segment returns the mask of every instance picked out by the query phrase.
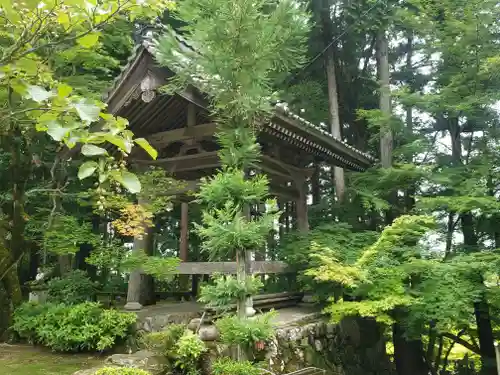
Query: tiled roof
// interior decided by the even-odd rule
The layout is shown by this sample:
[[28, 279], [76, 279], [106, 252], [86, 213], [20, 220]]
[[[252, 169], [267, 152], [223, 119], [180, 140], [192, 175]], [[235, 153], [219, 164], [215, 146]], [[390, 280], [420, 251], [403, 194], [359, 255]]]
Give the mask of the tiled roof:
[[315, 130], [319, 132], [325, 136], [330, 138], [334, 141], [348, 148], [371, 161], [371, 162], [375, 162], [376, 158], [367, 153], [363, 152], [359, 150], [347, 143], [337, 138], [333, 137], [333, 135], [319, 126], [314, 124], [300, 116], [290, 110], [286, 102], [280, 102], [275, 105], [275, 110], [280, 112], [289, 117], [293, 118], [299, 122], [303, 125]]
[[[283, 102], [279, 102], [274, 105], [275, 113], [279, 113], [294, 120], [305, 128], [311, 130], [319, 136], [323, 137], [333, 143], [350, 150], [355, 154], [364, 159], [370, 164], [374, 163], [378, 160], [367, 153], [361, 151], [340, 139], [333, 137], [333, 135], [321, 127], [316, 125], [304, 118], [298, 115], [290, 110], [287, 103]], [[152, 40], [153, 35], [151, 33], [145, 37], [142, 43], [135, 46], [130, 57], [128, 58], [127, 63], [122, 69], [120, 73], [114, 80], [112, 85], [105, 95], [104, 99], [108, 100], [112, 97], [122, 81], [126, 78], [128, 74], [135, 64], [142, 53], [148, 53], [154, 56], [154, 43]], [[193, 49], [181, 35], [175, 33], [175, 37], [184, 48]]]

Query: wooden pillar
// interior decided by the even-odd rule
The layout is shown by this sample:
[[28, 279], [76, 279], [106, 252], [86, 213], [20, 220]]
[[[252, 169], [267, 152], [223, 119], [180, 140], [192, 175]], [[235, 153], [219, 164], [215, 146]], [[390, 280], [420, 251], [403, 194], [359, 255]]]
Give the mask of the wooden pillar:
[[[131, 311], [138, 310], [142, 309], [142, 305], [140, 302], [141, 297], [142, 281], [142, 269], [137, 269], [132, 271], [129, 278], [127, 296], [127, 302], [124, 308]], [[132, 251], [137, 252], [142, 251], [147, 248], [148, 244], [150, 241], [148, 237], [151, 233], [150, 228], [144, 228], [144, 233], [142, 236], [134, 238], [133, 248]]]
[[180, 260], [184, 262], [188, 261], [188, 245], [189, 225], [189, 221], [188, 214], [189, 206], [187, 202], [181, 202], [181, 209], [180, 232], [180, 247], [179, 254]]
[[307, 232], [309, 229], [308, 215], [307, 194], [307, 185], [304, 179], [298, 185], [299, 198], [297, 200], [295, 205], [296, 209], [297, 229], [302, 232]]
[[290, 221], [292, 211], [291, 202], [287, 201], [288, 202], [284, 202], [285, 210], [284, 208], [285, 216], [284, 221], [285, 233], [286, 233], [290, 232], [291, 226], [291, 219]]
[[[189, 218], [188, 213], [189, 209], [188, 202], [182, 202], [181, 206], [180, 238], [179, 257], [182, 262], [187, 262], [189, 257], [188, 251], [189, 249], [189, 244], [188, 240], [189, 232]], [[197, 122], [196, 120], [197, 112], [196, 105], [192, 103], [188, 103], [187, 110], [186, 124], [188, 128], [195, 126]], [[179, 285], [182, 292], [188, 291], [189, 275], [181, 275], [179, 278]], [[191, 289], [192, 293], [195, 294], [194, 288], [197, 287], [194, 282], [194, 275], [190, 275], [193, 277], [193, 281]]]
[[[260, 249], [256, 249], [255, 256], [255, 260], [258, 261], [262, 261], [266, 259], [266, 249], [264, 244], [264, 247]], [[266, 208], [265, 203], [260, 203], [257, 205], [257, 209], [256, 216], [260, 217], [261, 216], [266, 213]]]
[[[144, 306], [156, 304], [156, 299], [154, 277], [143, 273], [141, 275], [141, 290], [139, 303]], [[150, 227], [152, 228], [147, 228], [147, 238], [145, 238], [146, 241], [144, 249], [145, 253], [149, 256], [153, 256], [155, 247], [156, 246], [155, 241], [155, 227]]]
[[290, 230], [293, 231], [298, 230], [297, 213], [297, 201], [291, 201], [290, 203], [289, 201], [290, 207]]
[[[181, 208], [180, 231], [179, 257], [182, 262], [188, 262], [188, 254], [189, 244], [188, 240], [189, 232], [189, 206], [187, 202], [181, 202]], [[179, 280], [180, 288], [183, 293], [188, 289], [188, 275], [180, 275]]]

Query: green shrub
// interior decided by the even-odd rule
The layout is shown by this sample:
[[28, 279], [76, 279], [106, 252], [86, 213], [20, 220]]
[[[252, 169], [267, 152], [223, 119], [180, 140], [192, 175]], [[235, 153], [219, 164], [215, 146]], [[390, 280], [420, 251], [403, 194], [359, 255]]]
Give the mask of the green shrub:
[[254, 366], [251, 362], [247, 361], [235, 361], [229, 358], [223, 358], [217, 360], [213, 362], [212, 367], [212, 374], [215, 375], [261, 375], [262, 371], [258, 368]]
[[180, 370], [183, 374], [192, 375], [199, 373], [198, 366], [200, 356], [207, 350], [205, 345], [202, 340], [183, 325], [172, 324], [166, 330], [147, 334], [142, 337], [141, 341], [145, 348], [163, 356], [167, 359], [170, 365], [171, 369], [175, 369]]
[[198, 361], [200, 357], [207, 349], [203, 341], [195, 334], [189, 330], [186, 330], [185, 332], [177, 342], [175, 346], [175, 352], [177, 360], [175, 365], [189, 375], [194, 375], [199, 373], [198, 368]]
[[96, 303], [86, 302], [78, 305], [53, 304], [37, 305], [28, 303], [23, 305], [15, 311], [12, 329], [19, 334], [21, 338], [44, 345], [56, 351], [90, 351], [97, 350], [101, 351], [113, 347], [118, 339], [124, 339], [130, 333], [132, 326], [136, 319], [134, 314], [124, 313], [114, 310], [106, 310]]
[[276, 315], [274, 311], [257, 316], [251, 319], [240, 319], [236, 316], [228, 316], [216, 321], [216, 325], [220, 333], [221, 341], [226, 344], [233, 345], [233, 344], [245, 346], [247, 348], [252, 348], [256, 342], [263, 341], [267, 341], [274, 336], [274, 330], [271, 321], [272, 318]]
[[141, 369], [124, 367], [119, 368], [113, 367], [105, 367], [96, 371], [95, 375], [151, 375], [150, 373], [146, 371]]
[[95, 299], [97, 284], [90, 279], [84, 271], [80, 270], [75, 270], [70, 272], [61, 278], [57, 277], [47, 281], [48, 301], [54, 303], [76, 304]]
[[235, 302], [239, 299], [256, 294], [262, 288], [263, 284], [259, 277], [250, 277], [243, 281], [238, 280], [235, 276], [224, 276], [216, 275], [211, 279], [214, 280], [213, 286], [209, 284], [201, 287], [201, 294], [199, 301], [206, 304], [210, 307], [216, 308], [217, 307], [222, 308], [227, 307]]
[[164, 331], [148, 333], [141, 337], [141, 342], [145, 348], [158, 354], [162, 355], [173, 362], [176, 360], [176, 355], [175, 346], [179, 339], [182, 337], [186, 330], [186, 326], [179, 324], [172, 324], [167, 327]]
[[14, 320], [12, 328], [22, 339], [24, 339], [33, 344], [37, 342], [37, 330], [43, 323], [44, 316], [51, 307], [51, 304], [40, 304], [31, 302], [27, 302], [17, 308], [14, 315]]
[[100, 292], [111, 293], [125, 293], [127, 292], [128, 284], [124, 277], [121, 275], [110, 275], [107, 279], [103, 286], [100, 288]]

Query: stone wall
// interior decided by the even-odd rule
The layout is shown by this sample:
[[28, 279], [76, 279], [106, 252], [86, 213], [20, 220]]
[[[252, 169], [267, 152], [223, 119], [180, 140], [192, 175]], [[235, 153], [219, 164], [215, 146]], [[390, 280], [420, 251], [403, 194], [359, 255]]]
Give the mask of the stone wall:
[[[339, 324], [332, 324], [319, 314], [311, 314], [306, 319], [298, 320], [285, 326], [281, 326], [276, 329], [275, 339], [267, 345], [264, 352], [260, 353], [259, 358], [269, 366], [269, 370], [276, 374], [284, 374], [310, 366], [327, 370], [327, 375], [390, 375], [394, 373], [385, 349], [385, 340], [379, 327], [373, 320], [349, 318], [345, 319]], [[199, 314], [144, 314], [139, 317], [138, 332], [151, 332], [163, 330], [168, 324], [177, 323], [189, 324], [189, 328], [194, 331], [198, 329], [200, 337], [211, 350], [207, 355], [207, 362], [221, 356], [229, 355], [231, 351], [227, 348], [222, 348], [215, 340], [219, 337], [215, 326], [205, 323], [200, 326]], [[208, 362], [206, 368], [211, 367]]]
[[[264, 351], [256, 355], [256, 359], [266, 364], [268, 369], [275, 374], [285, 374], [308, 367], [315, 367], [326, 370], [326, 375], [393, 375], [393, 367], [386, 353], [385, 340], [377, 324], [373, 320], [363, 319], [345, 319], [339, 324], [329, 323], [324, 317], [311, 322], [277, 328], [275, 338], [267, 346]], [[202, 325], [199, 332], [200, 336], [207, 344], [211, 348], [211, 352], [207, 354], [209, 361], [221, 356], [231, 355], [231, 350], [224, 348], [212, 341], [218, 336], [214, 326], [208, 325]]]
[[171, 313], [167, 312], [144, 311], [137, 314], [137, 318], [136, 329], [137, 333], [143, 333], [158, 332], [164, 330], [168, 325], [173, 324], [183, 324], [187, 325], [189, 322], [195, 318], [200, 318], [200, 312], [187, 312], [179, 313], [175, 312]]
[[326, 369], [329, 375], [372, 375], [393, 374], [392, 366], [385, 349], [385, 341], [375, 321], [364, 319], [345, 319], [339, 324], [333, 324], [323, 320], [295, 326], [279, 328], [276, 332], [276, 338], [271, 344], [266, 356], [271, 370], [276, 373], [286, 373], [310, 366]]

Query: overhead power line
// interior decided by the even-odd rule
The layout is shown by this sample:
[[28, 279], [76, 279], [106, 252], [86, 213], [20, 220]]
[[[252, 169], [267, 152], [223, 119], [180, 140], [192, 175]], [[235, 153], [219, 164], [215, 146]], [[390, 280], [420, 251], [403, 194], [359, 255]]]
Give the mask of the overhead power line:
[[[346, 34], [352, 27], [357, 25], [353, 23], [346, 28], [344, 30], [341, 34], [332, 39], [328, 45], [320, 52], [305, 66], [289, 80], [288, 84], [294, 83], [295, 79], [308, 69], [336, 42]], [[372, 11], [382, 0], [377, 0], [369, 9], [362, 13], [359, 19], [362, 19]]]

